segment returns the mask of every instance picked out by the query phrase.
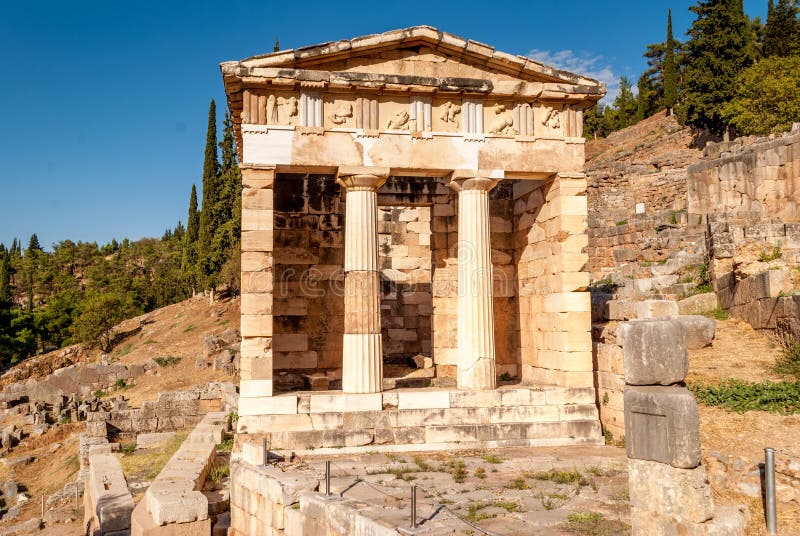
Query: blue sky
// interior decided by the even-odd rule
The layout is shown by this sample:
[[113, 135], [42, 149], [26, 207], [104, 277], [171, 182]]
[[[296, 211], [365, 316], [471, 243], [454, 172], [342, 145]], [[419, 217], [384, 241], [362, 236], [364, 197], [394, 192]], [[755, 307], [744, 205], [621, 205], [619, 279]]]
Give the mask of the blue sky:
[[[664, 40], [667, 8], [672, 8], [676, 37], [680, 38], [692, 21], [691, 0], [594, 0], [503, 2], [316, 2], [260, 2], [88, 1], [5, 2], [0, 13], [0, 56], [4, 74], [0, 89], [4, 127], [0, 131], [0, 242], [9, 245], [15, 236], [26, 242], [35, 231], [45, 247], [64, 239], [107, 242], [114, 238], [156, 236], [185, 218], [191, 185], [200, 181], [208, 100], [216, 98], [220, 117], [226, 106], [218, 63], [271, 51], [276, 36], [284, 49], [423, 24], [486, 43], [508, 53], [532, 55], [551, 64], [614, 83], [623, 74], [634, 82], [646, 65], [641, 55], [647, 43]], [[767, 0], [745, 0], [745, 10], [752, 16], [765, 16]]]

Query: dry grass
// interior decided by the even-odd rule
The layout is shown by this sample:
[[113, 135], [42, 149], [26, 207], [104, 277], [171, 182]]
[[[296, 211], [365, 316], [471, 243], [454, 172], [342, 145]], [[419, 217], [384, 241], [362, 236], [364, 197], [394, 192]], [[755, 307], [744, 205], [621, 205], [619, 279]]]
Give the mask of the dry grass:
[[[796, 438], [800, 437], [800, 415], [785, 416], [759, 411], [750, 411], [741, 414], [728, 411], [718, 407], [709, 407], [700, 405], [700, 425], [701, 443], [704, 451], [717, 451], [727, 455], [730, 459], [741, 458], [749, 467], [763, 461], [764, 448], [770, 446], [800, 456], [800, 447]], [[738, 319], [717, 322], [717, 337], [712, 347], [699, 350], [690, 351], [690, 378], [716, 382], [725, 378], [735, 378], [746, 381], [781, 380], [773, 371], [773, 366], [781, 351], [780, 346]], [[760, 499], [751, 498], [727, 487], [723, 489], [714, 488], [715, 501], [719, 504], [726, 503], [744, 504], [749, 508], [751, 515], [746, 532], [748, 536], [766, 535], [763, 504]], [[800, 534], [800, 507], [778, 503], [778, 524], [779, 534]]]
[[753, 329], [743, 321], [736, 319], [717, 321], [717, 333], [712, 347], [689, 351], [690, 365], [689, 380], [717, 381], [721, 379], [730, 378], [753, 382], [760, 382], [766, 380], [781, 381], [784, 377], [772, 371], [774, 364], [781, 354], [781, 347], [765, 335]]
[[141, 481], [150, 481], [155, 478], [178, 449], [187, 436], [187, 433], [178, 433], [163, 446], [158, 448], [138, 450], [129, 455], [119, 454], [120, 464], [125, 475], [128, 480]]

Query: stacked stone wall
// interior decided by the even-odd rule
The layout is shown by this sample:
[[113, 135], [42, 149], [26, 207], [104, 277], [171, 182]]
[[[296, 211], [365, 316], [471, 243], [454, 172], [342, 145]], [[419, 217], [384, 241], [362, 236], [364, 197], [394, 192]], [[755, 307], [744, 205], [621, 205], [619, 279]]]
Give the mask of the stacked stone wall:
[[704, 160], [689, 167], [688, 188], [688, 210], [690, 219], [704, 219], [707, 215], [724, 214], [735, 216], [753, 214], [785, 221], [796, 221], [800, 199], [800, 132], [794, 131], [776, 139], [741, 138], [727, 143], [711, 144], [706, 148]]
[[681, 169], [648, 173], [645, 165], [627, 167], [621, 164], [618, 169], [604, 170], [604, 172], [591, 173], [587, 191], [589, 202], [589, 228], [594, 229], [615, 226], [619, 221], [628, 220], [637, 213], [636, 206], [640, 205], [644, 210], [643, 214], [649, 215], [672, 211], [677, 212], [686, 209], [687, 173], [685, 169]]
[[588, 386], [593, 384], [590, 297], [586, 291], [590, 275], [585, 271], [588, 260], [587, 247], [588, 243], [586, 211], [586, 178], [581, 174], [559, 176], [545, 184], [527, 181], [516, 182], [514, 190], [514, 217], [517, 222], [514, 241], [519, 301], [519, 350], [523, 379], [548, 384], [570, 386]]
[[614, 440], [624, 441], [625, 435], [624, 410], [624, 392], [625, 382], [624, 377], [622, 348], [616, 337], [617, 321], [599, 324], [593, 324], [593, 350], [595, 369], [595, 381], [600, 418], [604, 431]]
[[280, 380], [282, 370], [309, 371], [341, 368], [342, 338], [344, 327], [344, 272], [342, 268], [344, 257], [343, 204], [339, 186], [332, 175], [277, 174], [274, 193], [275, 214], [274, 249], [273, 348], [273, 369]]
[[[302, 387], [302, 374], [323, 370], [337, 377], [342, 365], [342, 335], [344, 328], [344, 220], [345, 204], [341, 189], [332, 175], [294, 174], [276, 174], [274, 197], [274, 277], [272, 357], [278, 387]], [[445, 185], [445, 179], [405, 177], [391, 177], [378, 191], [379, 217], [378, 228], [381, 281], [381, 316], [384, 356], [390, 360], [405, 360], [419, 354], [432, 357], [440, 375], [452, 376], [457, 356], [457, 195]], [[490, 201], [494, 287], [496, 354], [499, 373], [518, 374], [516, 347], [516, 298], [513, 259], [511, 209], [511, 185], [501, 185], [492, 191]]]
[[381, 272], [381, 323], [383, 342], [383, 354], [385, 359], [402, 361], [419, 354], [430, 357], [432, 352], [432, 315], [433, 311], [432, 294], [431, 206], [412, 207], [400, 206], [379, 206], [379, 260]]
[[115, 400], [110, 410], [102, 409], [87, 414], [87, 433], [94, 437], [104, 437], [128, 434], [151, 433], [182, 430], [196, 425], [210, 412], [231, 412], [235, 410], [236, 389], [233, 383], [211, 383], [206, 386], [186, 391], [161, 392], [157, 400], [143, 401], [140, 408], [128, 408], [126, 401], [119, 399]]

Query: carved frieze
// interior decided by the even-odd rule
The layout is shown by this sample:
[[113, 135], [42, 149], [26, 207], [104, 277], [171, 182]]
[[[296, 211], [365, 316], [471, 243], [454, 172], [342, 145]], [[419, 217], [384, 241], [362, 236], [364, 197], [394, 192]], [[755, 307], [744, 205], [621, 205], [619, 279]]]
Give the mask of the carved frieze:
[[462, 108], [461, 106], [449, 101], [448, 101], [442, 106], [440, 118], [444, 123], [449, 123], [453, 124], [456, 128], [460, 126], [460, 116]]
[[410, 116], [408, 112], [404, 110], [401, 110], [394, 115], [387, 123], [386, 130], [409, 130], [409, 124]]
[[533, 101], [521, 102], [512, 100], [488, 101], [480, 97], [468, 97], [455, 101], [450, 98], [437, 98], [426, 95], [386, 96], [376, 93], [361, 95], [338, 92], [323, 92], [315, 88], [302, 88], [298, 91], [283, 89], [272, 91], [249, 89], [243, 92], [243, 105], [240, 114], [242, 124], [289, 126], [299, 126], [317, 129], [348, 128], [369, 131], [374, 137], [380, 130], [407, 131], [414, 133], [462, 133], [471, 139], [484, 139], [483, 135], [556, 138], [567, 137], [580, 137], [582, 133], [583, 112], [579, 104]]
[[339, 103], [333, 111], [329, 116], [330, 121], [336, 125], [344, 126], [347, 121], [353, 117], [353, 107], [351, 103]]
[[518, 133], [514, 126], [514, 122], [512, 114], [508, 112], [504, 104], [498, 103], [497, 102], [492, 108], [494, 117], [491, 118], [489, 122], [489, 133], [497, 135], [514, 135]]

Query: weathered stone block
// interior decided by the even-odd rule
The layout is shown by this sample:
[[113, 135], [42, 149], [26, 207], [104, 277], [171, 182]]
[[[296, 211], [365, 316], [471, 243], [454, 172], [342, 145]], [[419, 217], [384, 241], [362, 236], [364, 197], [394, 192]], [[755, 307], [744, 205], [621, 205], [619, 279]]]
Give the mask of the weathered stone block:
[[[637, 511], [650, 513], [654, 512], [671, 519], [678, 523], [703, 523], [713, 517], [714, 505], [705, 467], [701, 465], [693, 469], [682, 469], [658, 462], [633, 459], [628, 459], [629, 489], [632, 513]], [[661, 534], [662, 532], [637, 531], [638, 534]], [[632, 519], [636, 527], [636, 517]]]
[[636, 304], [636, 317], [639, 319], [646, 319], [667, 318], [679, 315], [677, 302], [669, 300], [645, 300]]
[[716, 293], [712, 292], [699, 294], [678, 301], [678, 306], [679, 314], [684, 315], [697, 315], [716, 309], [719, 305], [718, 299]]
[[677, 317], [677, 320], [683, 325], [686, 332], [686, 345], [688, 349], [696, 349], [703, 348], [712, 344], [715, 335], [716, 325], [716, 320], [698, 315], [682, 315]]
[[686, 469], [697, 467], [701, 462], [699, 430], [699, 415], [697, 403], [694, 397], [685, 387], [637, 387], [627, 386], [624, 395], [625, 427], [627, 431], [626, 444], [628, 458], [654, 461]]
[[621, 324], [617, 331], [617, 339], [623, 350], [623, 364], [626, 383], [633, 385], [671, 385], [683, 381], [688, 370], [688, 359], [685, 329], [682, 323], [676, 320], [638, 320]]

